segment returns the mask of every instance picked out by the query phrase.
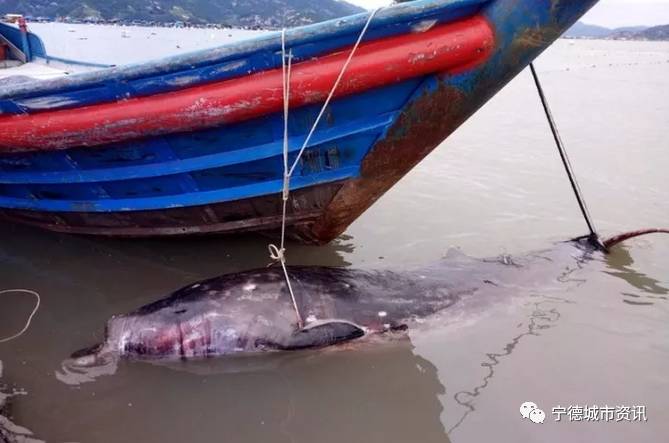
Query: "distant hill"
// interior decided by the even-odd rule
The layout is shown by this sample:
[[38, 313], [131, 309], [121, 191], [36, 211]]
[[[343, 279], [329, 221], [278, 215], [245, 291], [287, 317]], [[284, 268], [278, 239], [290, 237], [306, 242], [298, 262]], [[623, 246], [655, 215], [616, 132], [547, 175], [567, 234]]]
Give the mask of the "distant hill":
[[625, 27], [621, 27], [612, 29], [614, 33], [622, 32], [626, 32], [637, 33], [645, 30], [649, 28], [648, 26], [629, 26]]
[[564, 36], [570, 38], [604, 38], [611, 34], [612, 30], [609, 28], [593, 25], [587, 24], [579, 21], [575, 24], [566, 32]]
[[59, 18], [68, 21], [112, 21], [154, 23], [166, 23], [181, 22], [193, 24], [219, 24], [268, 28], [306, 24], [358, 13], [364, 10], [342, 0], [0, 0], [0, 14], [19, 13], [29, 16], [54, 19]]
[[635, 33], [631, 38], [637, 40], [665, 41], [669, 39], [669, 25], [664, 25], [660, 26], [657, 26], [646, 29], [640, 32]]
[[563, 35], [567, 38], [607, 39], [616, 40], [650, 40], [654, 41], [669, 40], [669, 25], [665, 25], [652, 27], [642, 26], [632, 26], [616, 28], [613, 29], [594, 25], [587, 24], [582, 22], [578, 22]]

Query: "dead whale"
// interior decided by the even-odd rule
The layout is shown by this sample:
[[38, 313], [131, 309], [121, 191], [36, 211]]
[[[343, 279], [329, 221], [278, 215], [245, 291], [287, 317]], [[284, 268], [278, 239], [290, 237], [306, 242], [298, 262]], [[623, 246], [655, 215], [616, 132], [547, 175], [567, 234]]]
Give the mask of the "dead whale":
[[[177, 360], [323, 347], [365, 337], [396, 334], [416, 327], [427, 319], [440, 313], [468, 309], [491, 298], [500, 299], [532, 284], [546, 285], [560, 277], [554, 271], [580, 267], [588, 261], [603, 256], [604, 251], [586, 237], [559, 244], [553, 248], [518, 258], [475, 259], [460, 253], [452, 253], [432, 266], [406, 271], [381, 270], [377, 271], [320, 267], [288, 267], [300, 310], [307, 321], [307, 326], [300, 330], [281, 269], [276, 267], [226, 275], [190, 285], [163, 299], [142, 307], [131, 313], [114, 317], [107, 324], [105, 342], [73, 354], [73, 361], [82, 367], [106, 364], [121, 357], [142, 360]], [[607, 249], [619, 242], [651, 231], [637, 231], [602, 243]], [[340, 319], [335, 322], [323, 322], [322, 319]]]

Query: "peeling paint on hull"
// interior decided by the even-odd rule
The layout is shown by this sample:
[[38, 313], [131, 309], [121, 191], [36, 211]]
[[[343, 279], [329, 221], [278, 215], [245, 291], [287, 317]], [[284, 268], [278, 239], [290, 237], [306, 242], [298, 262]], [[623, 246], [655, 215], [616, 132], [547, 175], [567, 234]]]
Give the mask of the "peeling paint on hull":
[[[374, 62], [373, 51], [356, 67], [359, 77], [350, 77], [343, 95], [334, 100], [296, 172], [289, 225], [290, 235], [306, 243], [329, 243], [535, 58], [593, 5], [597, 0], [422, 0], [390, 9], [384, 17], [397, 17], [398, 23], [387, 21], [369, 33], [382, 39], [365, 44], [370, 45], [425, 37], [460, 24], [478, 25], [458, 32], [454, 41], [439, 43], [444, 52], [437, 58], [427, 49], [433, 42], [423, 39], [421, 52], [393, 51], [393, 44], [385, 47], [386, 54], [406, 68], [416, 65], [430, 66], [428, 70], [399, 75], [391, 64]], [[259, 231], [272, 234], [280, 227], [280, 184], [283, 164], [276, 143], [281, 143], [282, 114], [263, 104], [268, 97], [273, 106], [280, 106], [280, 86], [261, 88], [257, 96], [249, 92], [240, 106], [207, 108], [206, 99], [189, 105], [206, 128], [206, 118], [229, 118], [228, 112], [252, 112], [237, 122], [191, 131], [192, 122], [170, 121], [166, 128], [164, 122], [153, 129], [187, 131], [146, 136], [128, 141], [109, 142], [108, 135], [142, 136], [140, 127], [127, 131], [130, 126], [148, 124], [140, 115], [123, 114], [100, 133], [93, 124], [89, 146], [75, 137], [63, 146], [38, 137], [41, 152], [0, 153], [0, 218], [63, 232], [117, 236], [159, 236]], [[301, 88], [298, 62], [294, 87], [298, 92], [288, 129], [297, 146], [309, 129], [332, 79]], [[347, 52], [324, 53], [320, 60], [300, 59], [306, 76], [318, 71], [328, 57], [339, 57], [327, 74], [333, 76]], [[43, 118], [73, 112], [66, 110], [36, 111], [28, 117]], [[21, 119], [12, 115], [0, 117], [0, 141], [11, 138], [1, 119]], [[262, 78], [278, 75], [271, 68], [247, 78]], [[132, 178], [113, 181], [114, 171], [133, 174]], [[189, 88], [217, 88], [236, 79]], [[323, 46], [329, 48], [346, 48], [341, 39]], [[188, 161], [189, 169], [171, 167], [182, 159]], [[37, 149], [37, 144], [27, 143], [13, 150]], [[400, 14], [421, 10], [419, 17], [405, 17]], [[466, 34], [470, 45], [465, 48], [458, 46]], [[48, 86], [62, 95], [63, 85]], [[182, 75], [186, 84], [195, 78]], [[77, 182], [67, 181], [76, 172]], [[356, 32], [346, 36], [354, 41]], [[386, 64], [391, 74], [383, 72]]]
[[[35, 150], [64, 149], [80, 146], [95, 146], [143, 137], [180, 132], [188, 132], [221, 125], [230, 124], [281, 111], [283, 106], [282, 69], [274, 69], [253, 75], [153, 96], [66, 110], [0, 117], [0, 152], [18, 152]], [[492, 31], [487, 21], [479, 16], [441, 26], [422, 33], [408, 34], [367, 43], [360, 46], [335, 94], [335, 98], [349, 95], [438, 71], [455, 71], [484, 61], [492, 49], [493, 41]], [[296, 107], [323, 102], [329, 93], [347, 58], [349, 49], [294, 65], [291, 74], [291, 106]]]

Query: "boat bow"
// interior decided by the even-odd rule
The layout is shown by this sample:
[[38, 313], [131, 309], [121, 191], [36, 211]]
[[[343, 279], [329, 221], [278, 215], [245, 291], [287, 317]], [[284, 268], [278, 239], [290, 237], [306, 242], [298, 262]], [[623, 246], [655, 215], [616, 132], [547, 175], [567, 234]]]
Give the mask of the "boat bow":
[[[280, 34], [274, 33], [244, 42], [143, 64], [106, 69], [28, 85], [9, 86], [0, 92], [0, 217], [63, 232], [119, 236], [151, 236], [255, 231], [274, 232], [281, 226], [283, 103]], [[302, 157], [291, 184], [291, 199], [288, 211], [289, 235], [307, 242], [324, 243], [336, 238], [360, 215], [583, 15], [597, 0], [419, 0], [383, 9], [375, 16], [326, 113]], [[285, 37], [293, 58], [289, 123], [289, 162], [293, 161], [369, 15], [360, 15], [289, 30]]]

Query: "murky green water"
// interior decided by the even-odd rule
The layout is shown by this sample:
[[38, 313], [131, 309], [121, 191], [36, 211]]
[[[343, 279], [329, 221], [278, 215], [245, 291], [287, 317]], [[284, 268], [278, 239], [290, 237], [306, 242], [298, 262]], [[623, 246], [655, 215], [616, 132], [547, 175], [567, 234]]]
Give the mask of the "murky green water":
[[[252, 236], [166, 241], [116, 241], [58, 235], [4, 224], [0, 229], [0, 288], [33, 288], [42, 294], [42, 305], [27, 335], [0, 346], [1, 378], [5, 393], [15, 391], [7, 409], [12, 422], [33, 431], [35, 439], [51, 442], [265, 442], [496, 442], [663, 442], [669, 434], [669, 236], [653, 236], [629, 242], [606, 259], [590, 261], [564, 278], [566, 262], [544, 267], [546, 284], [531, 290], [520, 288], [514, 297], [471, 312], [461, 311], [430, 332], [412, 333], [409, 340], [373, 347], [272, 356], [236, 364], [212, 361], [167, 367], [124, 362], [116, 372], [79, 385], [65, 384], [61, 362], [73, 351], [101, 340], [107, 318], [143, 305], [195, 280], [267, 264], [266, 239]], [[320, 248], [289, 245], [290, 263], [375, 268], [431, 264], [454, 246], [473, 256], [494, 257], [504, 253], [523, 255], [585, 232], [527, 71], [509, 86], [360, 219], [334, 244]], [[597, 226], [606, 234], [640, 227], [669, 225], [669, 43], [560, 42], [536, 63]], [[646, 405], [647, 422], [556, 422], [550, 409], [559, 405]], [[29, 297], [4, 294], [0, 300], [0, 337], [20, 329], [34, 302]], [[527, 400], [537, 403], [548, 415], [543, 425], [520, 419], [519, 405]]]

